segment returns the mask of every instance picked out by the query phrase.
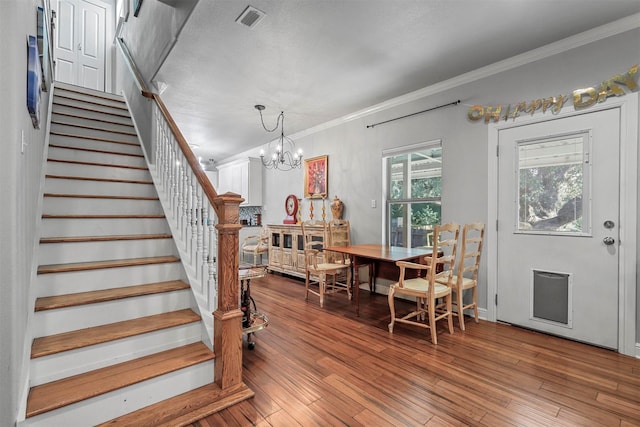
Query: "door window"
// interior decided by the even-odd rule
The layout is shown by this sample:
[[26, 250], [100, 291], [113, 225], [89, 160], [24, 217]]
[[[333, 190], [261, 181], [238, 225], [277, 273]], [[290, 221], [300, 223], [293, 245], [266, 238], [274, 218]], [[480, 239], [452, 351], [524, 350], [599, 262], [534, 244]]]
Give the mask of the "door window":
[[516, 145], [517, 183], [517, 211], [516, 231], [523, 233], [539, 233], [585, 235], [590, 234], [589, 214], [590, 204], [589, 173], [590, 166], [589, 155], [590, 138], [588, 132], [527, 141], [519, 141]]

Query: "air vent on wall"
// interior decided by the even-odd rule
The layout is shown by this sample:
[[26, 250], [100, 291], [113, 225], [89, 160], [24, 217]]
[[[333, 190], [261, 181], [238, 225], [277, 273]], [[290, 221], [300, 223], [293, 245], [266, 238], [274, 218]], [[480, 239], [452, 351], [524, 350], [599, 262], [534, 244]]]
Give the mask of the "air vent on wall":
[[244, 25], [252, 29], [266, 16], [266, 14], [252, 6], [248, 6], [240, 15], [236, 20], [237, 23]]

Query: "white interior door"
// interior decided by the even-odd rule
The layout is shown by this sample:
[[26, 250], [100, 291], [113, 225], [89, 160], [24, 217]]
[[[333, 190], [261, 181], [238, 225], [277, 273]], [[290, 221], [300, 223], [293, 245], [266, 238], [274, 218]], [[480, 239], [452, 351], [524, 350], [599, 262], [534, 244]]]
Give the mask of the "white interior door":
[[85, 0], [59, 0], [57, 14], [58, 18], [57, 33], [55, 48], [56, 62], [56, 80], [80, 86], [103, 91], [105, 87], [105, 48], [106, 12], [105, 8]]
[[500, 130], [498, 135], [499, 153], [498, 165], [497, 302], [497, 319], [502, 321], [613, 349], [618, 347], [619, 235], [620, 111], [616, 108]]

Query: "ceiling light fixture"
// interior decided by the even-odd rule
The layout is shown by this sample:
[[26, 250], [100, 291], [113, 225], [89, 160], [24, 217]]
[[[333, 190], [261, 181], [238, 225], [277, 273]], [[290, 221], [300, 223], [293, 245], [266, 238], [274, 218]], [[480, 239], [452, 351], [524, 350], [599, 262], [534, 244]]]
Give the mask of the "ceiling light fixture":
[[[302, 164], [302, 150], [300, 149], [292, 155], [292, 152], [295, 148], [295, 143], [289, 138], [284, 135], [284, 112], [280, 113], [277, 119], [276, 125], [273, 129], [269, 129], [265, 126], [262, 112], [266, 107], [263, 105], [255, 105], [254, 107], [259, 111], [262, 125], [267, 132], [275, 132], [280, 126], [281, 134], [276, 147], [276, 151], [272, 154], [270, 159], [265, 159], [265, 154], [264, 150], [260, 150], [260, 157], [263, 164], [267, 169], [276, 169], [285, 171], [292, 170], [296, 168], [301, 168]], [[291, 151], [285, 150], [285, 143], [291, 147]]]

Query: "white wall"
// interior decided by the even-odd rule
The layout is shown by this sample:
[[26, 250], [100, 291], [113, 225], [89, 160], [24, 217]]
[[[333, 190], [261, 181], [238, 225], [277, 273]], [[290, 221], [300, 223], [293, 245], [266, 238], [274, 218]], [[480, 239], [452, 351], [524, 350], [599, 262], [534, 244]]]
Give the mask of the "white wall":
[[[17, 417], [19, 401], [23, 392], [21, 382], [26, 372], [31, 343], [27, 336], [27, 322], [34, 309], [30, 300], [30, 283], [34, 257], [33, 253], [37, 238], [35, 225], [39, 219], [39, 196], [49, 93], [43, 93], [40, 110], [41, 126], [39, 130], [33, 128], [26, 106], [26, 80], [27, 70], [26, 35], [36, 35], [36, 9], [42, 2], [34, 0], [0, 1], [0, 77], [0, 92], [2, 96], [0, 104], [0, 131], [3, 152], [0, 158], [0, 199], [3, 203], [0, 218], [0, 344], [0, 426], [14, 426]], [[23, 153], [21, 141], [23, 132], [26, 145]]]
[[[507, 66], [502, 62], [496, 69], [505, 70], [492, 75], [485, 69], [457, 77], [420, 92], [430, 94], [417, 100], [295, 139], [296, 146], [302, 148], [306, 158], [322, 155], [329, 155], [328, 202], [336, 195], [345, 203], [345, 218], [351, 221], [354, 241], [358, 243], [382, 241], [383, 180], [381, 154], [383, 150], [441, 138], [443, 146], [443, 176], [442, 205], [443, 221], [469, 222], [474, 221], [487, 221], [488, 172], [487, 163], [488, 130], [483, 121], [473, 122], [466, 118], [469, 105], [506, 104], [571, 93], [575, 89], [593, 86], [616, 74], [626, 72], [631, 66], [640, 62], [640, 30], [636, 29], [597, 41], [564, 51], [556, 46], [552, 57], [537, 51], [517, 59], [518, 66]], [[263, 223], [281, 223], [284, 216], [284, 198], [291, 193], [303, 198], [303, 171], [284, 172], [264, 170]], [[444, 108], [370, 128], [365, 126], [452, 102], [461, 99], [461, 105]], [[486, 256], [480, 271], [479, 306], [487, 308]], [[259, 147], [233, 157], [258, 156]], [[309, 200], [303, 200], [303, 218], [307, 219], [309, 214]], [[636, 334], [640, 336], [640, 315], [636, 315]], [[320, 216], [319, 204], [316, 200], [314, 213], [316, 218]], [[376, 200], [377, 208], [371, 208], [371, 200]], [[640, 309], [640, 290], [637, 305]], [[494, 232], [489, 224], [488, 233]]]

